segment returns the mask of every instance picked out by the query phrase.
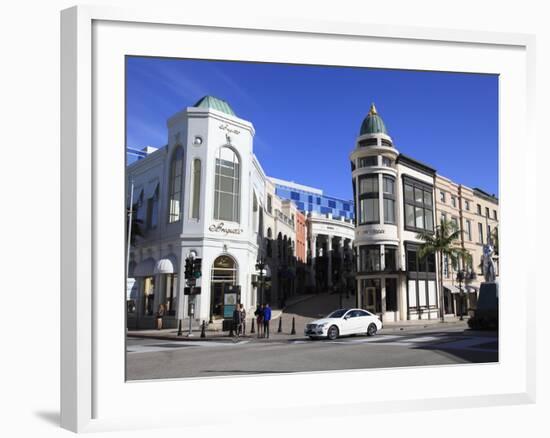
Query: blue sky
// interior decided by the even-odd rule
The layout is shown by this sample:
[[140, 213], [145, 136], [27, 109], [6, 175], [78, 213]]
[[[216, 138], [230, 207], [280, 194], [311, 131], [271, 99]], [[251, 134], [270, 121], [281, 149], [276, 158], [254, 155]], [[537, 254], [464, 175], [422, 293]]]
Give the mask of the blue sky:
[[294, 65], [130, 57], [127, 61], [127, 146], [140, 148], [146, 145], [162, 146], [167, 143], [166, 119], [175, 113], [193, 104], [205, 95], [214, 95], [227, 101], [239, 117], [251, 121], [255, 128], [254, 151], [268, 175], [320, 188], [328, 195], [348, 199], [352, 198], [349, 158], [363, 119], [374, 102], [398, 151], [437, 169], [438, 173], [467, 186], [480, 188], [498, 196], [498, 77], [493, 75]]

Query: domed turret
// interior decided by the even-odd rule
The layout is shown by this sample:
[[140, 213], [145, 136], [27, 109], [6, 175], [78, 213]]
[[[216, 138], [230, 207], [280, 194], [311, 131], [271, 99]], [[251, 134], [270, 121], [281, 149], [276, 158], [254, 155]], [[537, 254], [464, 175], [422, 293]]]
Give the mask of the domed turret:
[[233, 110], [229, 104], [225, 101], [216, 97], [212, 96], [204, 96], [192, 107], [201, 108], [207, 108], [217, 110], [232, 116], [237, 116]]
[[385, 125], [382, 119], [378, 114], [374, 103], [372, 103], [367, 117], [363, 120], [360, 131], [360, 135], [373, 134], [383, 134], [388, 135]]

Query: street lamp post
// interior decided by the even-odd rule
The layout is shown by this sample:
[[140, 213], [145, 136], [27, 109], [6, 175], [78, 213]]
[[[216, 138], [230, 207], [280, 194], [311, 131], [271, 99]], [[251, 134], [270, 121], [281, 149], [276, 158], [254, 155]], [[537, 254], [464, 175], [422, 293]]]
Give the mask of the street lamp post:
[[260, 296], [260, 305], [263, 305], [263, 285], [264, 281], [263, 280], [264, 274], [264, 270], [266, 265], [264, 260], [262, 259], [264, 258], [260, 258], [256, 264], [256, 268], [258, 272], [259, 270]]

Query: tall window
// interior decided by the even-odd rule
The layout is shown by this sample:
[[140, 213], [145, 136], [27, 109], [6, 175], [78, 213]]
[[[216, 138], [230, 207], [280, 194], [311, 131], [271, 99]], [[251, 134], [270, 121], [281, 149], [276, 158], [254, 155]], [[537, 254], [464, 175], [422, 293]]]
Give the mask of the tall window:
[[444, 191], [440, 191], [440, 200], [443, 204], [444, 203], [446, 202], [446, 198], [445, 193]]
[[239, 206], [240, 192], [240, 167], [238, 158], [235, 152], [229, 147], [220, 147], [216, 160], [215, 181], [214, 212], [214, 219], [236, 222], [240, 222], [240, 210]]
[[477, 214], [480, 215], [482, 214], [481, 209], [481, 205], [479, 204], [477, 204]]
[[272, 214], [272, 197], [273, 196], [269, 195], [267, 197], [267, 209], [268, 213]]
[[497, 220], [497, 211], [495, 210], [493, 210], [493, 219], [496, 220]]
[[381, 255], [379, 246], [361, 246], [360, 249], [360, 263], [361, 271], [368, 272], [376, 272], [381, 270]]
[[405, 207], [405, 228], [414, 231], [418, 230], [423, 231], [433, 231], [433, 207], [432, 188], [428, 185], [407, 178], [404, 182], [404, 191], [405, 195], [404, 199]]
[[158, 185], [157, 185], [152, 195], [152, 197], [147, 200], [147, 221], [146, 221], [148, 229], [153, 229], [157, 227], [158, 221], [158, 215], [159, 193], [159, 189]]
[[183, 176], [183, 148], [178, 146], [172, 158], [170, 171], [169, 196], [169, 223], [173, 223], [179, 221], [181, 217], [181, 199]]
[[378, 156], [370, 156], [366, 157], [363, 157], [359, 159], [359, 166], [360, 168], [364, 167], [368, 167], [377, 166], [378, 164]]
[[391, 224], [395, 224], [395, 179], [390, 176], [383, 176], [383, 191], [384, 213], [384, 223]]
[[478, 227], [479, 241], [480, 244], [483, 244], [483, 225], [482, 223], [478, 223]]
[[379, 200], [378, 196], [379, 192], [378, 175], [368, 175], [359, 178], [360, 222], [361, 224], [378, 223], [380, 222], [379, 213]]
[[455, 196], [451, 196], [451, 204], [453, 208], [456, 208], [456, 198]]
[[485, 209], [485, 216], [488, 217], [489, 217], [489, 209], [487, 206]]
[[397, 248], [388, 246], [386, 244], [384, 251], [384, 259], [385, 265], [384, 269], [387, 271], [397, 271]]
[[198, 158], [193, 161], [193, 187], [192, 212], [191, 217], [194, 219], [199, 219], [200, 202], [201, 192], [201, 162]]
[[466, 220], [466, 228], [465, 232], [467, 240], [469, 241], [473, 240], [471, 238], [471, 222], [470, 220]]
[[466, 200], [464, 201], [465, 209], [469, 211], [470, 209], [470, 205], [468, 200]]
[[458, 219], [459, 218], [453, 217], [451, 219], [451, 223], [455, 231], [457, 231], [459, 230]]
[[166, 308], [168, 315], [175, 315], [176, 308], [175, 303], [177, 294], [178, 274], [177, 273], [171, 274], [166, 275]]
[[146, 219], [146, 206], [144, 202], [144, 194], [143, 190], [141, 190], [136, 202], [134, 206], [134, 213], [137, 220], [141, 223], [145, 223]]

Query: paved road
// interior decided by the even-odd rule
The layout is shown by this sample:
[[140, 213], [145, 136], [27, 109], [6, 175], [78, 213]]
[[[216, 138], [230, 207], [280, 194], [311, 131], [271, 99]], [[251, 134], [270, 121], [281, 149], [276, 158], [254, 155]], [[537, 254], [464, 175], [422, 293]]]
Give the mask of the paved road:
[[260, 340], [243, 339], [235, 343], [231, 341], [166, 341], [150, 339], [128, 338], [127, 347], [127, 380], [133, 380], [254, 374], [264, 374], [349, 369], [379, 368], [498, 361], [498, 339], [496, 333], [476, 332], [456, 328], [436, 331], [432, 328], [399, 333], [380, 333], [373, 337], [347, 337], [332, 341], [320, 340], [314, 341], [301, 337], [290, 340]]

